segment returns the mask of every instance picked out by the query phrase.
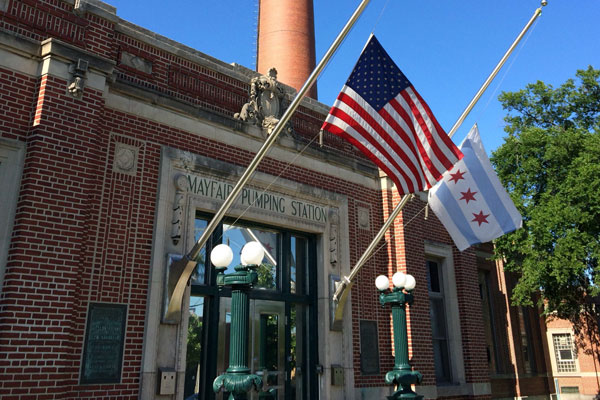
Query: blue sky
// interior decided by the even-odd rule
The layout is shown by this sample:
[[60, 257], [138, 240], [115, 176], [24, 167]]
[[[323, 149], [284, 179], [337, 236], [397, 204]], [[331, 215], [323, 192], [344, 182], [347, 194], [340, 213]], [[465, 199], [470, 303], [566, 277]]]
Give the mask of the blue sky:
[[[443, 127], [449, 130], [536, 9], [540, 6], [539, 0], [456, 0], [444, 1], [373, 0], [318, 80], [319, 100], [330, 106], [350, 73], [370, 33], [374, 32], [383, 46], [427, 102]], [[486, 151], [491, 152], [503, 143], [504, 112], [496, 98], [501, 91], [514, 91], [524, 88], [526, 84], [541, 80], [556, 87], [589, 65], [600, 69], [600, 0], [549, 0], [541, 17], [513, 54], [454, 137], [455, 143], [459, 144], [474, 123], [478, 123]], [[116, 9], [119, 17], [194, 48], [228, 63], [236, 62], [254, 70], [258, 0], [184, 0], [169, 2], [154, 0], [108, 0]], [[356, 0], [315, 0], [316, 55], [319, 60], [360, 2]]]

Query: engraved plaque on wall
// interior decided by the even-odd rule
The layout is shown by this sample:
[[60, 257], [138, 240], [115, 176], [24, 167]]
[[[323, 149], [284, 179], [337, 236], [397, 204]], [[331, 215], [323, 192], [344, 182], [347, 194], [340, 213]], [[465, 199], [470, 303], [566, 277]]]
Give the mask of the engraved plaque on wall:
[[378, 336], [377, 329], [377, 325], [376, 321], [360, 320], [360, 346], [361, 350], [360, 357], [360, 361], [361, 373], [365, 375], [372, 375], [379, 374], [380, 369], [379, 362]]
[[121, 304], [99, 303], [90, 303], [88, 314], [81, 375], [80, 384], [95, 383], [120, 383], [121, 375], [126, 319], [127, 306]]

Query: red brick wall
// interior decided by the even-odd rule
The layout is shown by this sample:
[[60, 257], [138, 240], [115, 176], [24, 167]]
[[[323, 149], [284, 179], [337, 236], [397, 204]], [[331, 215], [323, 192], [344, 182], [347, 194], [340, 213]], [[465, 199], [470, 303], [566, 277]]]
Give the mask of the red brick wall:
[[30, 38], [41, 41], [49, 37], [55, 37], [73, 44], [80, 46], [85, 46], [87, 30], [89, 23], [86, 19], [75, 15], [73, 11], [73, 6], [65, 2], [58, 0], [10, 0], [6, 12], [0, 12], [0, 27], [9, 31], [13, 31]]
[[[50, 77], [43, 78], [37, 103], [36, 126], [28, 134], [29, 145], [15, 225], [15, 237], [11, 248], [2, 299], [3, 311], [0, 329], [5, 357], [0, 363], [0, 392], [7, 396], [38, 391], [54, 398], [97, 398], [101, 392], [103, 397], [137, 398], [141, 363], [144, 322], [161, 145], [168, 145], [244, 166], [254, 157], [252, 153], [133, 116], [102, 108], [101, 94], [86, 88], [83, 100], [76, 100], [65, 94], [66, 82]], [[87, 308], [90, 301], [129, 303], [123, 379], [120, 385], [77, 386], [78, 382]], [[292, 165], [282, 176], [347, 195], [368, 204], [377, 204], [378, 192]], [[112, 172], [113, 147], [117, 141], [140, 147], [137, 177]], [[262, 171], [276, 175], [286, 167], [285, 163], [268, 159], [259, 167]], [[355, 224], [352, 220], [350, 236], [356, 238]], [[371, 210], [375, 222], [379, 213], [376, 207]], [[38, 378], [32, 382], [26, 373], [35, 373]]]
[[[253, 153], [154, 122], [106, 108], [101, 93], [87, 86], [81, 99], [75, 99], [66, 93], [67, 82], [52, 76], [33, 78], [12, 71], [0, 70], [0, 91], [3, 103], [0, 109], [1, 137], [27, 142], [27, 151], [4, 284], [0, 300], [0, 398], [5, 399], [138, 399], [146, 305], [161, 146], [165, 145], [244, 166], [254, 157]], [[58, 1], [20, 1], [12, 0], [6, 13], [0, 13], [0, 26], [36, 40], [56, 37], [101, 56], [118, 61], [123, 50], [151, 60], [153, 67], [152, 75], [144, 74], [120, 64], [117, 69], [120, 82], [150, 89], [229, 117], [240, 109], [247, 97], [247, 84], [115, 32], [113, 24], [95, 16], [77, 17], [69, 4]], [[90, 301], [128, 304], [124, 362], [121, 384], [78, 385], [87, 311]], [[269, 158], [258, 167], [261, 171], [349, 196], [350, 237], [354, 238], [352, 258], [355, 262], [369, 238], [357, 231], [356, 204], [369, 205], [371, 212], [371, 226], [376, 227], [382, 219], [379, 192], [298, 166], [291, 166]], [[113, 172], [113, 152], [117, 142], [140, 148], [136, 176]], [[303, 107], [294, 122], [299, 137], [308, 141], [317, 134], [323, 116]], [[348, 145], [326, 135], [325, 144], [330, 150], [349, 149]], [[380, 333], [385, 348], [388, 324], [382, 323]], [[389, 321], [389, 313], [378, 311], [381, 322]], [[176, 81], [187, 73], [188, 81]], [[370, 302], [376, 305], [376, 294]]]
[[[424, 378], [422, 385], [436, 385], [435, 379], [434, 358], [431, 337], [431, 324], [429, 316], [429, 300], [427, 284], [428, 279], [425, 266], [425, 240], [452, 246], [451, 239], [433, 213], [429, 212], [425, 221], [425, 202], [415, 198], [407, 204], [386, 236], [387, 263], [386, 268], [389, 276], [399, 270], [413, 275], [418, 283], [414, 291], [414, 304], [408, 308], [409, 346], [411, 361], [414, 368], [423, 374]], [[465, 373], [466, 383], [481, 383], [490, 382], [485, 349], [485, 335], [482, 324], [482, 310], [479, 295], [476, 258], [472, 248], [461, 253], [454, 249], [453, 258], [456, 280]], [[401, 199], [394, 190], [383, 197], [383, 203], [386, 217]], [[356, 382], [362, 382], [361, 376], [355, 376]]]
[[24, 140], [32, 120], [32, 107], [36, 98], [36, 90], [37, 80], [24, 74], [0, 68], [0, 92], [2, 95], [3, 103], [0, 109], [0, 131], [3, 138], [17, 140]]
[[[576, 348], [577, 354], [576, 362], [579, 373], [563, 374], [557, 374], [554, 378], [558, 379], [558, 383], [559, 387], [567, 386], [578, 387], [580, 393], [587, 395], [597, 395], [600, 391], [600, 379], [598, 375], [600, 368], [600, 351], [597, 344], [598, 334], [593, 334], [592, 339], [587, 332], [581, 338], [576, 338], [571, 323], [566, 320], [550, 318], [547, 324], [548, 330], [550, 334], [550, 341], [552, 341], [551, 336], [552, 333], [565, 333], [571, 331], [573, 338], [577, 343]], [[549, 357], [555, 359], [553, 343], [549, 343]], [[583, 332], [588, 331], [584, 327]], [[587, 377], [582, 375], [587, 373]]]
[[[0, 300], [0, 398], [5, 399], [46, 399], [107, 398], [138, 399], [146, 304], [161, 146], [169, 146], [246, 167], [254, 153], [105, 107], [102, 93], [87, 87], [81, 100], [67, 94], [65, 81], [54, 77], [34, 78], [0, 68], [0, 133], [3, 138], [26, 141], [27, 151], [5, 280]], [[148, 90], [227, 119], [247, 101], [248, 83], [117, 32], [114, 23], [93, 15], [75, 16], [72, 5], [58, 0], [10, 0], [7, 11], [0, 13], [0, 27], [38, 41], [54, 37], [116, 62], [117, 84]], [[386, 237], [386, 241], [362, 270], [351, 292], [355, 387], [383, 386], [384, 373], [393, 367], [390, 309], [381, 307], [374, 284], [375, 276], [402, 270], [415, 276], [418, 282], [413, 306], [409, 308], [409, 344], [413, 364], [424, 376], [424, 385], [435, 385], [424, 249], [424, 240], [452, 245], [450, 238], [432, 213], [424, 221], [424, 203], [416, 199], [409, 203]], [[259, 167], [260, 171], [348, 196], [350, 263], [354, 265], [398, 200], [396, 192], [381, 192], [284, 162], [267, 158]], [[127, 325], [121, 384], [78, 386], [86, 315], [90, 301], [128, 304]], [[477, 278], [477, 261], [473, 250], [453, 254], [456, 277], [466, 379], [469, 383], [489, 382]], [[381, 374], [367, 377], [360, 373], [360, 340], [358, 326], [361, 319], [377, 321]], [[298, 141], [313, 141], [325, 116], [302, 106], [293, 121]], [[117, 142], [140, 148], [136, 176], [113, 172], [113, 152]], [[365, 160], [349, 143], [325, 133], [325, 149]], [[152, 73], [141, 72], [120, 62], [124, 50], [152, 63]], [[370, 229], [360, 229], [357, 219], [359, 206], [370, 209]]]
[[[13, 388], [10, 393], [17, 393], [26, 388], [32, 393], [50, 393], [61, 395], [68, 391], [68, 385], [77, 379], [80, 352], [73, 352], [78, 310], [77, 305], [78, 287], [87, 243], [82, 239], [88, 222], [90, 195], [96, 186], [98, 151], [97, 131], [92, 130], [89, 126], [97, 126], [103, 103], [101, 93], [88, 89], [81, 101], [66, 95], [66, 82], [46, 76], [40, 80], [34, 122], [26, 137], [27, 151], [2, 297], [2, 320], [0, 324], [4, 359], [1, 364], [7, 374], [0, 373], [3, 388]], [[65, 381], [64, 387], [56, 385], [57, 381]], [[35, 374], [35, 379], [28, 378], [30, 374]]]

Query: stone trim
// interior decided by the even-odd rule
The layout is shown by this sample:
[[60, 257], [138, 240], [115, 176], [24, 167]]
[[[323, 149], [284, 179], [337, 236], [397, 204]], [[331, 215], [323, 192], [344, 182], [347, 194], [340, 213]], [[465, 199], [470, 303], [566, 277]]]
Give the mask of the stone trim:
[[[256, 152], [262, 144], [262, 138], [259, 128], [252, 126], [245, 126], [239, 121], [185, 105], [170, 98], [141, 89], [135, 89], [123, 84], [114, 83], [106, 98], [106, 107], [121, 111], [176, 128], [197, 134], [210, 139], [228, 143], [234, 143], [245, 150]], [[379, 183], [376, 179], [376, 173], [373, 168], [357, 160], [325, 150], [308, 148], [305, 152], [296, 159], [295, 164], [301, 167], [340, 178], [375, 190], [379, 188]], [[269, 151], [269, 157], [281, 161], [290, 161], [303, 147], [301, 143], [292, 139], [285, 138]], [[148, 96], [140, 101], [139, 96]], [[113, 90], [116, 86], [119, 90]]]
[[[228, 76], [243, 82], [248, 82], [253, 78], [262, 76], [257, 72], [236, 63], [229, 64], [161, 35], [134, 24], [121, 18], [115, 27], [115, 31], [135, 39], [139, 40], [156, 48], [186, 59], [192, 62]], [[325, 115], [329, 112], [330, 107], [311, 98], [305, 97], [302, 101], [301, 105], [311, 110], [319, 113]], [[287, 99], [291, 101], [297, 91], [288, 85], [281, 83], [285, 90]]]
[[458, 297], [456, 285], [455, 268], [453, 257], [453, 246], [447, 245], [427, 240], [425, 240], [424, 247], [424, 253], [425, 259], [437, 259], [440, 264], [442, 275], [444, 295], [444, 301], [446, 312], [446, 317], [448, 336], [448, 347], [450, 359], [450, 369], [452, 372], [452, 381], [460, 386], [464, 386], [466, 381], [463, 351], [462, 336], [460, 322], [460, 318], [453, 318], [450, 316], [460, 316], [459, 312]]
[[113, 23], [117, 23], [119, 19], [116, 14], [117, 8], [111, 5], [98, 0], [62, 0], [74, 5], [74, 10], [79, 14], [89, 13], [97, 16], [107, 20]]
[[36, 40], [28, 38], [17, 33], [9, 31], [0, 30], [0, 47], [16, 54], [31, 57], [39, 57], [40, 53], [40, 42]]
[[24, 162], [26, 147], [24, 142], [17, 141], [0, 138], [0, 185], [4, 189], [0, 191], [0, 202], [3, 206], [0, 209], [0, 221], [4, 221], [0, 226], [0, 291], [2, 289], [6, 264], [15, 214], [18, 196], [20, 192], [20, 183]]
[[77, 47], [64, 42], [55, 38], [50, 38], [41, 42], [41, 56], [44, 58], [51, 56], [55, 56], [74, 62], [81, 59], [89, 63], [88, 64], [89, 68], [94, 69], [107, 75], [112, 74], [116, 62], [81, 49]]

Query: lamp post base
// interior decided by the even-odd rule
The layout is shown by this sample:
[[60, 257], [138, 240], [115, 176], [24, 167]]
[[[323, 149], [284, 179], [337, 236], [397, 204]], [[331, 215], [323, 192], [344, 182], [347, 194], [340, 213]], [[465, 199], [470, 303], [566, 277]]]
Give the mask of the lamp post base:
[[397, 400], [404, 399], [419, 400], [423, 400], [425, 396], [415, 393], [409, 386], [408, 388], [404, 388], [395, 392], [391, 395], [386, 397], [389, 400]]
[[247, 400], [247, 392], [253, 388], [258, 391], [263, 386], [262, 378], [254, 374], [238, 373], [227, 373], [227, 372], [217, 377], [213, 383], [213, 389], [215, 393], [219, 391], [222, 386], [226, 391], [230, 393], [229, 400]]
[[398, 369], [394, 369], [386, 374], [385, 380], [387, 384], [393, 384], [397, 390], [391, 395], [387, 397], [390, 400], [411, 399], [422, 400], [423, 396], [416, 393], [412, 390], [412, 384], [419, 384], [422, 380], [422, 374], [417, 371]]

